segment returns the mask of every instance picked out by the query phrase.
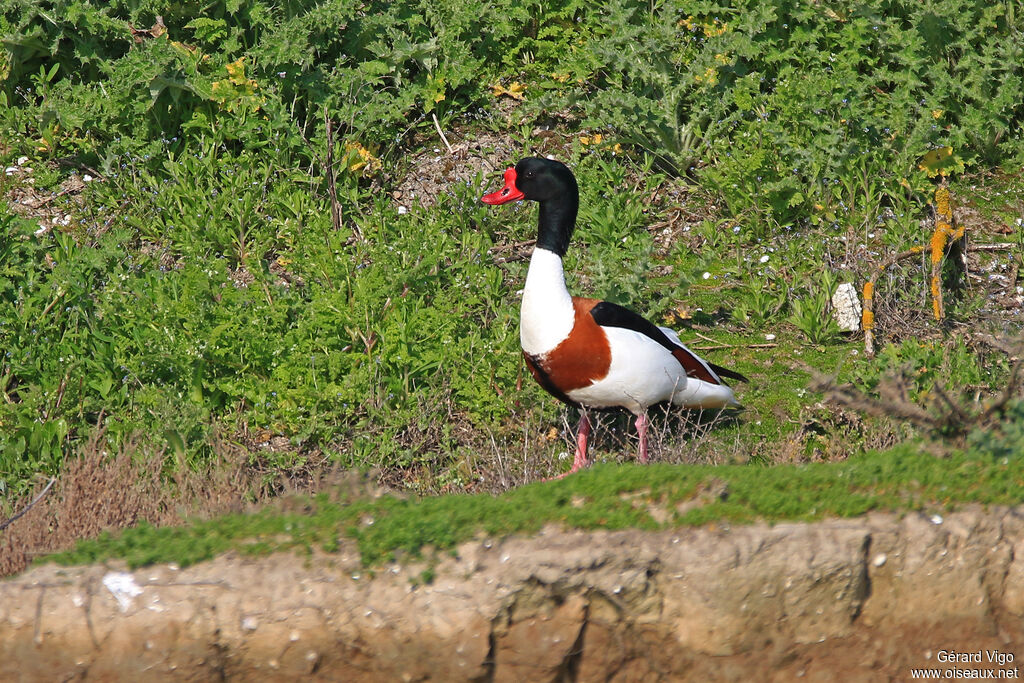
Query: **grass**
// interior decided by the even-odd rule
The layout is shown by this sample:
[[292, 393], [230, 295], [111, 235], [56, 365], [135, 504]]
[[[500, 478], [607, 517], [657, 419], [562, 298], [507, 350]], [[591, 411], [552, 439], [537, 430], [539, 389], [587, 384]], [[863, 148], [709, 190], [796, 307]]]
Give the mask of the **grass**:
[[[931, 448], [948, 454], [963, 446], [962, 429], [933, 430], [830, 405], [807, 384], [814, 371], [878, 397], [889, 375], [900, 375], [906, 398], [934, 411], [946, 391], [970, 416], [1006, 386], [1021, 329], [1024, 201], [1020, 39], [1024, 16], [978, 0], [953, 0], [939, 8], [902, 0], [866, 0], [840, 13], [783, 2], [621, 2], [598, 11], [576, 0], [540, 5], [497, 0], [487, 12], [456, 2], [250, 2], [242, 13], [216, 0], [197, 19], [188, 3], [158, 19], [154, 3], [0, 0], [0, 312], [0, 512], [13, 515], [49, 477], [67, 476], [77, 459], [107, 452], [131, 459], [168, 490], [158, 500], [180, 501], [188, 473], [241, 470], [252, 492], [230, 489], [238, 504], [297, 489], [314, 492], [334, 470], [374, 468], [386, 487], [414, 495], [500, 493], [565, 469], [574, 418], [532, 383], [521, 362], [517, 311], [536, 209], [493, 212], [476, 201], [497, 170], [528, 154], [552, 154], [573, 166], [583, 191], [579, 226], [565, 264], [573, 293], [612, 299], [674, 328], [697, 352], [752, 379], [737, 390], [745, 411], [718, 419], [658, 415], [655, 460], [666, 465], [724, 466], [731, 476], [795, 476], [792, 463], [834, 462], [837, 471], [907, 438], [931, 440]], [[885, 258], [929, 240], [934, 190], [947, 183], [970, 242], [966, 270], [946, 263], [946, 320], [932, 320], [925, 263], [903, 261], [880, 277], [875, 304], [878, 356], [865, 358], [860, 334], [840, 334], [831, 322], [830, 294], [840, 281], [860, 286]], [[595, 434], [596, 473], [633, 457], [628, 418], [608, 417]], [[169, 518], [156, 510], [125, 510], [114, 526]], [[1014, 431], [989, 424], [986, 439], [1011, 452]], [[99, 515], [82, 530], [108, 526]]]
[[995, 459], [958, 453], [947, 459], [937, 458], [912, 444], [886, 452], [867, 453], [840, 463], [814, 463], [768, 467], [735, 466], [692, 466], [683, 468], [662, 464], [646, 466], [599, 465], [564, 480], [524, 486], [497, 496], [478, 494], [419, 498], [388, 496], [331, 503], [326, 493], [292, 503], [305, 508], [301, 514], [269, 509], [250, 515], [233, 515], [181, 527], [159, 528], [144, 525], [78, 543], [76, 549], [41, 559], [68, 565], [121, 559], [134, 568], [161, 561], [189, 565], [228, 551], [257, 555], [280, 550], [333, 551], [341, 538], [356, 542], [367, 567], [405, 557], [420, 557], [425, 550], [443, 552], [480, 534], [492, 537], [533, 532], [550, 523], [569, 529], [657, 529], [710, 523], [742, 523], [850, 517], [874, 510], [951, 510], [967, 504], [1010, 505], [1024, 502], [1024, 461], [1018, 458]]

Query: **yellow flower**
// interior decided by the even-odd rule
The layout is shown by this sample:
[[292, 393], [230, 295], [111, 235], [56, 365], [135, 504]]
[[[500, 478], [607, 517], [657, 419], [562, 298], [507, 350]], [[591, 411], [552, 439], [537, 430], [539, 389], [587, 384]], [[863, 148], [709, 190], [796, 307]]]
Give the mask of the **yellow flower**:
[[940, 109], [936, 109], [938, 110], [932, 110], [931, 114], [933, 118], [934, 119], [938, 119], [943, 115], [944, 111]]
[[345, 147], [347, 162], [347, 169], [351, 172], [356, 172], [361, 171], [365, 174], [380, 170], [382, 166], [380, 159], [376, 157], [367, 149], [357, 142], [346, 142]]
[[499, 83], [491, 84], [492, 96], [497, 97], [505, 95], [521, 101], [525, 99], [524, 93], [527, 86], [518, 82], [512, 82], [507, 88]]
[[705, 23], [703, 26], [703, 31], [706, 37], [715, 37], [726, 33], [728, 29], [727, 24], [722, 24], [719, 26], [718, 20], [714, 20], [710, 23]]

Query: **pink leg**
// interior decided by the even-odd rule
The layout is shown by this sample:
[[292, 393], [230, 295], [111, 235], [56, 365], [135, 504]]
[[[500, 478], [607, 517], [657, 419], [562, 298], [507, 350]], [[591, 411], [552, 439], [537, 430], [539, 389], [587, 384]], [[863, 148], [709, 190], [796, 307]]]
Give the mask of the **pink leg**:
[[586, 413], [581, 410], [579, 423], [577, 429], [577, 446], [572, 467], [569, 471], [548, 479], [555, 480], [563, 478], [578, 471], [587, 465], [588, 436], [591, 430], [591, 423]]
[[635, 424], [639, 438], [639, 462], [643, 464], [648, 463], [647, 433], [648, 421], [646, 411], [639, 414], [636, 419]]
[[588, 416], [585, 411], [581, 411], [581, 414], [577, 429], [577, 447], [572, 468], [570, 473], [575, 472], [587, 465], [588, 436], [591, 430], [591, 423]]

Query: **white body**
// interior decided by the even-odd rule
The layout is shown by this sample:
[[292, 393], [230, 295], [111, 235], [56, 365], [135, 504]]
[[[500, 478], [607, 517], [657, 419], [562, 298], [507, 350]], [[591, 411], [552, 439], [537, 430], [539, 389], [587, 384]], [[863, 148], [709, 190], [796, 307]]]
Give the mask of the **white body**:
[[[715, 409], [739, 405], [731, 389], [723, 384], [715, 384], [687, 376], [680, 362], [661, 344], [640, 332], [620, 327], [602, 327], [608, 339], [611, 353], [611, 365], [606, 376], [585, 387], [567, 392], [569, 398], [586, 407], [602, 408], [620, 406], [637, 415], [644, 413], [649, 406], [668, 400], [681, 407]], [[523, 350], [532, 355], [544, 356], [570, 335], [574, 322], [572, 298], [565, 285], [562, 260], [556, 253], [538, 247], [532, 257], [524, 290], [521, 317], [521, 342]], [[661, 327], [672, 342], [685, 349], [675, 332]], [[718, 376], [708, 367], [711, 376]]]
[[572, 298], [566, 287], [561, 257], [548, 249], [537, 248], [532, 255], [523, 294], [520, 333], [522, 350], [532, 355], [542, 355], [552, 350], [568, 336], [574, 324], [574, 312]]

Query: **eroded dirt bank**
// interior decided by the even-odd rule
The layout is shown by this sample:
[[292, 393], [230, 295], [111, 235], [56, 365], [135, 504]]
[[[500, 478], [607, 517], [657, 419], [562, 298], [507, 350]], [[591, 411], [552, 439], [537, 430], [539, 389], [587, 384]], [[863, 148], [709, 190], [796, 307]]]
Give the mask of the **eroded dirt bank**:
[[[945, 515], [882, 515], [810, 524], [592, 533], [548, 530], [536, 537], [473, 541], [439, 560], [431, 584], [418, 583], [424, 563], [379, 568], [372, 576], [360, 565], [354, 547], [308, 559], [289, 554], [257, 559], [226, 557], [183, 570], [162, 566], [125, 573], [115, 567], [39, 568], [0, 584], [0, 680], [327, 680], [350, 681], [413, 680], [465, 681], [640, 680], [910, 680], [912, 667], [946, 667], [939, 652], [983, 653], [983, 663], [959, 664], [959, 668], [1014, 669], [1024, 656], [1024, 509], [976, 509]], [[1002, 654], [1003, 664], [988, 661], [991, 652]]]

